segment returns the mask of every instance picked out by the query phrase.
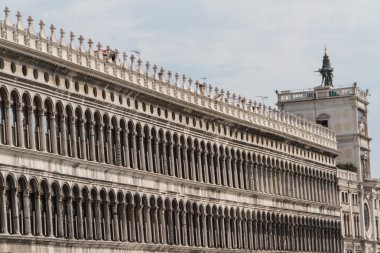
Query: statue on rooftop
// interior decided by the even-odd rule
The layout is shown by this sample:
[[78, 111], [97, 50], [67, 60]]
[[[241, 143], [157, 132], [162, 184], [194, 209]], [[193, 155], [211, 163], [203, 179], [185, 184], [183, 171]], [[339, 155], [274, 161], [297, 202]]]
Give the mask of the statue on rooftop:
[[331, 66], [329, 58], [327, 54], [327, 50], [325, 46], [325, 55], [324, 53], [322, 68], [321, 68], [315, 72], [319, 72], [322, 76], [322, 81], [321, 86], [333, 86], [332, 82], [333, 76], [333, 70], [334, 70]]

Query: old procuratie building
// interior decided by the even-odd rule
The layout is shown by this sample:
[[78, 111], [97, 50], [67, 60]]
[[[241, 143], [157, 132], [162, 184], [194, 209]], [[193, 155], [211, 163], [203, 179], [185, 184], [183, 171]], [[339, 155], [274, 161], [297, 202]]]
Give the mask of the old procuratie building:
[[20, 12], [13, 21], [6, 7], [5, 17], [0, 24], [0, 244], [0, 252], [89, 252], [93, 253], [146, 252], [341, 252], [341, 218], [335, 159], [338, 153], [335, 133], [330, 129], [298, 116], [271, 108], [217, 88], [165, 70], [142, 60], [101, 46], [70, 33], [67, 44], [65, 31], [57, 32], [53, 25], [46, 29], [42, 20], [35, 29], [32, 17], [24, 26]]
[[380, 208], [380, 180], [371, 179], [370, 152], [370, 138], [368, 134], [367, 122], [368, 106], [368, 91], [361, 90], [356, 83], [346, 87], [334, 87], [332, 82], [333, 72], [327, 53], [325, 51], [322, 68], [318, 70], [322, 76], [322, 84], [310, 90], [296, 91], [283, 91], [278, 94], [278, 103], [279, 109], [293, 113], [299, 116], [327, 127], [331, 127], [336, 132], [337, 144], [340, 153], [336, 160], [338, 171], [339, 199], [341, 207], [341, 228], [344, 239], [344, 252], [351, 253], [370, 253], [380, 252], [379, 226]]

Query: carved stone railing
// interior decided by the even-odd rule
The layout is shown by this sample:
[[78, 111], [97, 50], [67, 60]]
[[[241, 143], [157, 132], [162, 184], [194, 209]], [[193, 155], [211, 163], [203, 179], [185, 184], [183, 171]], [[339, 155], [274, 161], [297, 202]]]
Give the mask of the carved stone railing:
[[348, 171], [339, 169], [337, 171], [337, 176], [338, 178], [352, 181], [357, 181], [358, 179], [357, 173], [355, 172]]
[[[120, 62], [118, 50], [103, 49], [101, 44], [97, 43], [97, 50], [94, 50], [94, 42], [89, 38], [87, 50], [85, 49], [83, 36], [78, 36], [79, 44], [75, 44], [75, 35], [71, 32], [69, 36], [69, 43], [66, 43], [65, 32], [61, 29], [57, 40], [56, 29], [52, 24], [50, 28], [50, 36], [46, 36], [44, 21], [39, 21], [39, 33], [34, 32], [32, 17], [27, 18], [28, 26], [24, 27], [21, 20], [22, 15], [17, 11], [17, 22], [14, 26], [9, 17], [10, 10], [6, 7], [4, 20], [0, 22], [0, 42], [11, 47], [13, 43], [25, 47], [26, 51], [37, 52], [55, 57], [62, 60], [88, 68], [121, 80], [120, 83], [127, 81], [133, 85], [141, 86], [183, 101], [202, 107], [217, 111], [262, 127], [278, 131], [314, 143], [335, 149], [337, 148], [335, 132], [331, 129], [323, 127], [298, 116], [266, 106], [251, 100], [247, 100], [243, 97], [220, 90], [216, 87], [195, 81], [183, 75], [174, 74], [170, 71], [165, 72], [163, 68], [158, 68], [155, 64], [152, 68], [149, 62], [143, 63], [140, 58], [136, 59], [133, 53], [129, 58], [125, 52]], [[113, 59], [103, 55], [113, 53]]]
[[345, 87], [318, 87], [314, 89], [305, 90], [299, 91], [282, 91], [278, 93], [278, 102], [286, 102], [306, 100], [321, 99], [321, 98], [349, 96], [357, 96], [363, 100], [367, 101], [368, 92], [361, 90], [355, 83], [351, 86]]

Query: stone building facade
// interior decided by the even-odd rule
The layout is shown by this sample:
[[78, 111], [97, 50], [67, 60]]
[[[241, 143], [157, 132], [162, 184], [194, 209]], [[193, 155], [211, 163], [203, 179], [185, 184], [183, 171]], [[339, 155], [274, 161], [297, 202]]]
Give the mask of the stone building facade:
[[[332, 78], [330, 84], [318, 86], [313, 89], [300, 91], [283, 91], [278, 93], [278, 103], [279, 109], [287, 111], [323, 125], [330, 127], [336, 132], [337, 144], [340, 153], [336, 160], [339, 191], [341, 210], [341, 228], [344, 239], [344, 252], [351, 253], [371, 253], [380, 252], [379, 224], [380, 210], [380, 180], [371, 179], [370, 148], [370, 139], [367, 126], [368, 112], [368, 91], [361, 90], [355, 82], [352, 86], [342, 87], [332, 87]], [[332, 69], [326, 52], [322, 69]]]
[[86, 45], [81, 35], [75, 43], [75, 36], [70, 32], [68, 45], [63, 30], [57, 35], [53, 24], [47, 37], [43, 21], [39, 22], [39, 30], [35, 32], [32, 18], [28, 17], [28, 24], [24, 27], [21, 14], [17, 13], [16, 20], [12, 22], [7, 8], [0, 26], [0, 252], [199, 252], [341, 252], [341, 222], [335, 159], [338, 154], [335, 132], [301, 117], [271, 108], [177, 74], [125, 54], [120, 56], [117, 50], [103, 49], [100, 42], [94, 50], [94, 44], [90, 39]]

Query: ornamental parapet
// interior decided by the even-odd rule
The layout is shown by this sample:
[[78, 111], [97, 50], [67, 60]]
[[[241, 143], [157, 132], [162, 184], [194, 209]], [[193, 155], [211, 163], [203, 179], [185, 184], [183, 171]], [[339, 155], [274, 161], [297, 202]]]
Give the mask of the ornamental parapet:
[[[136, 59], [133, 53], [129, 58], [126, 53], [122, 53], [122, 60], [119, 60], [119, 50], [111, 50], [108, 46], [105, 50], [99, 42], [94, 49], [94, 43], [90, 38], [85, 49], [85, 39], [81, 34], [78, 38], [79, 44], [75, 44], [75, 35], [71, 32], [69, 36], [69, 43], [66, 42], [65, 33], [61, 28], [58, 40], [54, 25], [50, 26], [50, 36], [45, 35], [45, 25], [44, 21], [39, 21], [39, 32], [35, 32], [33, 25], [33, 18], [29, 16], [27, 28], [22, 23], [22, 15], [17, 11], [17, 24], [13, 24], [9, 16], [10, 11], [6, 7], [4, 20], [0, 22], [0, 48], [21, 52], [27, 55], [37, 55], [47, 61], [57, 64], [70, 64], [86, 71], [90, 69], [97, 75], [110, 78], [117, 83], [142, 92], [141, 86], [151, 94], [156, 95], [162, 94], [166, 98], [200, 110], [210, 110], [225, 116], [245, 121], [261, 129], [272, 131], [333, 149], [337, 148], [335, 132], [331, 129], [322, 126], [293, 114], [278, 110], [223, 90], [206, 83], [194, 82], [191, 78], [164, 70], [155, 65], [152, 67], [148, 61], [144, 64], [140, 58]], [[286, 99], [285, 93], [282, 99]]]
[[288, 90], [277, 92], [278, 98], [278, 102], [281, 103], [309, 100], [322, 99], [338, 97], [346, 97], [355, 96], [362, 100], [363, 102], [368, 103], [367, 97], [369, 96], [368, 90], [366, 91], [359, 88], [355, 82], [353, 85], [342, 86], [338, 87], [326, 86], [321, 87], [321, 86], [312, 89], [296, 90], [292, 91]]

